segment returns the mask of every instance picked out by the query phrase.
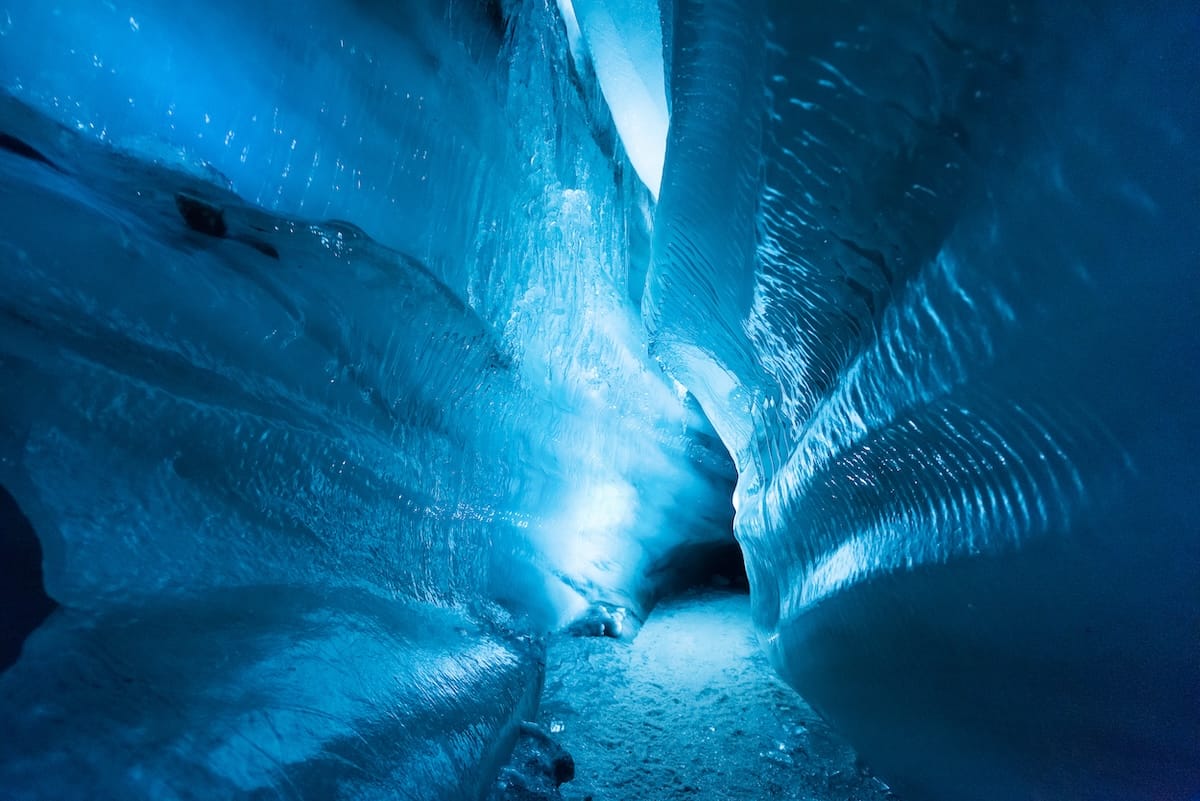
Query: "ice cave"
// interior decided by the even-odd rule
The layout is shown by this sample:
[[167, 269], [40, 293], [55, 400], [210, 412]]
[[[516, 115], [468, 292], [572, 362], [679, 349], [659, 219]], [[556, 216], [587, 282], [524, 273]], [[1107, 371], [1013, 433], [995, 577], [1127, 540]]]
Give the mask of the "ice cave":
[[1180, 0], [0, 0], [0, 801], [555, 801], [1200, 801], [1200, 4]]

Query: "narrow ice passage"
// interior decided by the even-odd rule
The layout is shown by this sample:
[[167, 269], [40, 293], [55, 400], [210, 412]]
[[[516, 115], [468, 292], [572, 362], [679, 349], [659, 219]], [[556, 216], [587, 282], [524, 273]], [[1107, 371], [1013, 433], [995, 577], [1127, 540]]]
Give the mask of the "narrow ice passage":
[[[1200, 17], [1194, 0], [853, 0], [0, 0], [0, 521], [0, 615], [0, 801], [480, 801], [527, 738], [544, 678], [546, 638], [603, 604], [651, 617], [634, 644], [555, 640], [545, 707], [580, 758], [573, 800], [656, 801], [663, 793], [720, 799], [878, 798], [833, 731], [904, 801], [1200, 801]], [[736, 539], [751, 595], [654, 604], [694, 582]]]

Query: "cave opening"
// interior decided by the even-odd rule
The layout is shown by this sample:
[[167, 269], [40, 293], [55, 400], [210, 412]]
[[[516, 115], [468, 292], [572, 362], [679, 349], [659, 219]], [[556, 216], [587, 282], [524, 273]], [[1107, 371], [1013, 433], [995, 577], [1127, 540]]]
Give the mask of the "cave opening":
[[653, 597], [656, 604], [674, 597], [705, 589], [722, 590], [749, 595], [750, 585], [743, 551], [730, 529], [727, 539], [697, 543], [678, 547], [669, 554], [665, 563], [659, 568], [648, 571], [647, 580], [655, 589]]

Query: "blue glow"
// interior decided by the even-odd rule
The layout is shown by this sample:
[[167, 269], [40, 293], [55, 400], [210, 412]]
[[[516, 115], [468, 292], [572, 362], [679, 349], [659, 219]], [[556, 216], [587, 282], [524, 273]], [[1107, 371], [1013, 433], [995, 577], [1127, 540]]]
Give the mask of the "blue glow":
[[561, 0], [559, 6], [569, 31], [578, 36], [583, 44], [573, 46], [576, 51], [586, 50], [616, 127], [632, 165], [655, 199], [659, 195], [665, 158], [669, 117], [664, 80], [664, 51], [660, 5], [656, 0]]

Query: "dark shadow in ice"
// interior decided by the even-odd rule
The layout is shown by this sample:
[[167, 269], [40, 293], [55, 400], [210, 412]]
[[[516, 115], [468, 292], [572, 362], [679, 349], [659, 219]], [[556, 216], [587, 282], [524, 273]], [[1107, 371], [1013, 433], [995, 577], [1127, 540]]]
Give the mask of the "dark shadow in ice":
[[4, 610], [0, 618], [0, 671], [5, 670], [15, 663], [19, 657], [25, 640], [58, 606], [46, 593], [43, 583], [42, 550], [33, 527], [12, 496], [4, 487], [0, 485], [0, 609]]

